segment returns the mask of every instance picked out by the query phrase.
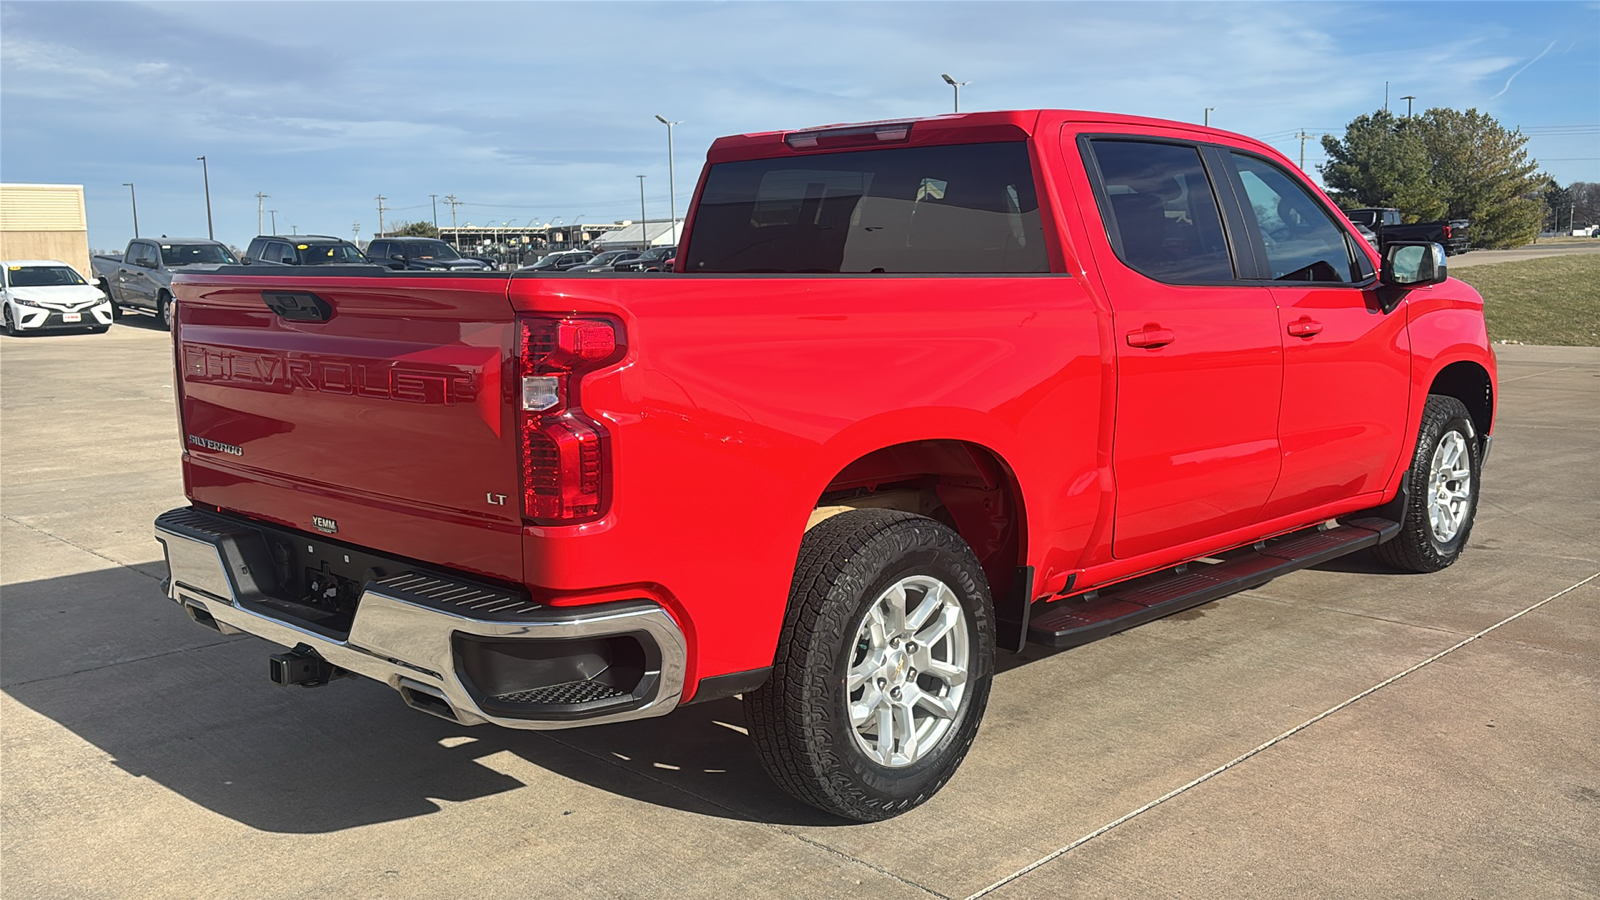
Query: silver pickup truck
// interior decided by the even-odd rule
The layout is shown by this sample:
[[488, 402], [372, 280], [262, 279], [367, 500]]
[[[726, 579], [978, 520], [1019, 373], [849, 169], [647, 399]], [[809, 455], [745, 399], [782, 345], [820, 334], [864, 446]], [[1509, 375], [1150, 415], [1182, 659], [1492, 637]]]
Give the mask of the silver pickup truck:
[[171, 283], [175, 271], [200, 267], [239, 264], [234, 255], [223, 243], [204, 239], [173, 239], [162, 237], [158, 239], [137, 238], [131, 241], [122, 256], [96, 255], [91, 259], [94, 280], [111, 300], [114, 317], [125, 307], [142, 309], [155, 313], [170, 330], [173, 315]]

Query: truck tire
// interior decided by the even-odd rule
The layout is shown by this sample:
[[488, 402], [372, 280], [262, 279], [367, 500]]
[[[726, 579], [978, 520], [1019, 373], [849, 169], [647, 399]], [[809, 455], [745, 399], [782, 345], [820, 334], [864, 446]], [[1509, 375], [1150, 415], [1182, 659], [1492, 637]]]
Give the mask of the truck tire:
[[157, 314], [164, 328], [170, 332], [173, 327], [176, 314], [175, 302], [171, 296], [163, 292], [158, 295], [157, 302]]
[[799, 800], [845, 819], [870, 822], [893, 817], [924, 803], [949, 780], [968, 751], [986, 706], [993, 672], [994, 630], [989, 586], [974, 553], [956, 533], [933, 519], [895, 510], [871, 509], [840, 513], [811, 528], [803, 540], [771, 676], [762, 687], [743, 696], [745, 712], [755, 746], [774, 782]]
[[1422, 573], [1439, 571], [1458, 559], [1470, 534], [1478, 500], [1481, 465], [1481, 446], [1469, 412], [1459, 399], [1442, 395], [1429, 395], [1423, 414], [1416, 447], [1406, 478], [1410, 496], [1398, 536], [1373, 548], [1374, 556], [1400, 570]]

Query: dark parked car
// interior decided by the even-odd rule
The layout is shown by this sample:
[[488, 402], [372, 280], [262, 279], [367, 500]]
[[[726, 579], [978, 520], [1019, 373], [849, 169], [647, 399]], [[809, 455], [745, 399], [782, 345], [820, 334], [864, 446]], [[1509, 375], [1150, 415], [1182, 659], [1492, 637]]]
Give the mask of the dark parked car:
[[1458, 254], [1472, 250], [1468, 233], [1470, 221], [1462, 219], [1442, 220], [1404, 224], [1400, 210], [1393, 208], [1360, 208], [1342, 210], [1352, 223], [1369, 228], [1378, 236], [1380, 254], [1390, 243], [1426, 241], [1442, 244], [1447, 254]]
[[676, 246], [650, 248], [635, 258], [626, 261], [614, 263], [613, 268], [616, 271], [662, 271], [664, 263], [675, 255]]
[[291, 265], [369, 265], [369, 261], [357, 246], [342, 238], [320, 235], [260, 235], [252, 240], [242, 260], [246, 264]]
[[450, 244], [437, 238], [419, 237], [393, 237], [375, 239], [368, 246], [366, 255], [374, 263], [394, 269], [472, 271], [487, 271], [493, 268], [481, 260], [463, 257]]
[[640, 256], [641, 251], [635, 250], [607, 250], [595, 256], [583, 264], [571, 268], [568, 272], [575, 273], [608, 272], [613, 271], [613, 267], [616, 263], [630, 261]]
[[596, 255], [586, 250], [569, 250], [550, 253], [530, 265], [519, 267], [518, 271], [559, 272], [564, 272], [587, 262]]

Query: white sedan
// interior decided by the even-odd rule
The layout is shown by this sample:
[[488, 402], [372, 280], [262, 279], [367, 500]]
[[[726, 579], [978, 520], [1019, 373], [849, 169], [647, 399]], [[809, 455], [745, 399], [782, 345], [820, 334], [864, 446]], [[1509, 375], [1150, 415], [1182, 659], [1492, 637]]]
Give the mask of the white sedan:
[[112, 310], [109, 298], [96, 286], [88, 284], [71, 266], [57, 260], [18, 260], [0, 263], [3, 284], [0, 288], [0, 313], [5, 333], [11, 335], [35, 331], [65, 329], [85, 329], [104, 333], [112, 323]]

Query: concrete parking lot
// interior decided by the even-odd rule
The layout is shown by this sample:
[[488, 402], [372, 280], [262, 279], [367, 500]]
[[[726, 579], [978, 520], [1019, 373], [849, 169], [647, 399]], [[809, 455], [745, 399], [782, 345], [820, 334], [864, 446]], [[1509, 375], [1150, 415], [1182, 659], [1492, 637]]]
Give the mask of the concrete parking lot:
[[132, 316], [106, 334], [0, 338], [0, 818], [5, 898], [38, 897], [971, 897], [1600, 897], [1600, 348], [1501, 347], [1501, 409], [1473, 542], [1459, 565], [1432, 576], [1393, 575], [1365, 556], [1343, 559], [1077, 650], [1005, 658], [985, 723], [966, 765], [932, 803], [889, 823], [844, 826], [786, 798], [762, 773], [733, 700], [689, 707], [661, 720], [544, 734], [455, 726], [410, 710], [384, 685], [350, 680], [313, 690], [276, 688], [266, 680], [268, 645], [252, 637], [225, 638], [189, 622], [157, 589], [164, 570], [150, 522], [182, 500], [168, 335]]

